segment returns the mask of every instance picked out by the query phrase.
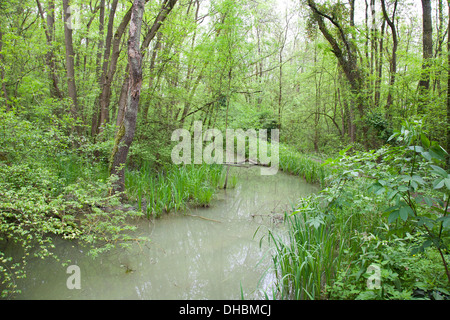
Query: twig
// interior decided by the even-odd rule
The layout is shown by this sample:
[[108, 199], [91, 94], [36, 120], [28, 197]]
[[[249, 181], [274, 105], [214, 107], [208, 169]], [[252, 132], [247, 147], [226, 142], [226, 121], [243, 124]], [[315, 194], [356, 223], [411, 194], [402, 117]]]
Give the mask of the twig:
[[212, 219], [198, 215], [187, 214], [188, 216], [201, 218], [202, 219], [215, 222], [221, 223], [221, 221], [213, 219]]

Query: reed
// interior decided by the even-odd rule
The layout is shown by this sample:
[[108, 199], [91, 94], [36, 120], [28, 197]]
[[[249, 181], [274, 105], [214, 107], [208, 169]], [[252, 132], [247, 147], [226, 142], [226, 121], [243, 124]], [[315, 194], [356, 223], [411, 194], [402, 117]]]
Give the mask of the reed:
[[293, 149], [284, 145], [280, 144], [279, 149], [279, 166], [282, 171], [300, 176], [305, 179], [309, 183], [318, 183], [323, 186], [325, 183], [325, 178], [329, 175], [329, 171], [327, 167], [323, 166], [320, 161], [316, 160]]
[[306, 214], [294, 214], [286, 217], [287, 231], [287, 235], [281, 235], [269, 232], [269, 240], [274, 243], [274, 248], [275, 252], [272, 257], [277, 280], [274, 290], [274, 297], [281, 299], [312, 300], [321, 299], [325, 298], [325, 289], [332, 284], [336, 271], [340, 269], [342, 260], [345, 240], [341, 236], [339, 231], [329, 223], [325, 223], [315, 226], [308, 223], [310, 217]]
[[126, 191], [129, 199], [137, 204], [138, 209], [144, 211], [148, 217], [153, 216], [158, 216], [164, 212], [177, 211], [182, 211], [186, 209], [188, 205], [199, 206], [207, 206], [212, 200], [217, 189], [223, 186], [225, 176], [223, 167], [218, 165], [203, 165], [193, 165], [179, 166], [169, 165], [159, 172], [154, 172], [149, 165], [143, 165], [139, 170], [127, 171], [125, 177]]

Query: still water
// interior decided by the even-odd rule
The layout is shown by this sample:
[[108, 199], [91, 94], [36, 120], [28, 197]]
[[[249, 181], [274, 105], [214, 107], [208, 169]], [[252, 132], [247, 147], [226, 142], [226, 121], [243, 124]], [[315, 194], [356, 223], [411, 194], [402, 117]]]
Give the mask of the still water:
[[80, 271], [81, 289], [68, 289], [66, 283], [70, 274], [66, 273], [67, 267], [62, 266], [60, 262], [33, 260], [28, 263], [28, 277], [18, 285], [23, 293], [17, 297], [21, 299], [241, 299], [241, 291], [245, 299], [262, 299], [264, 290], [270, 295], [274, 275], [269, 271], [271, 266], [270, 248], [267, 242], [267, 228], [282, 228], [281, 218], [285, 210], [290, 211], [292, 207], [300, 198], [317, 191], [318, 188], [297, 177], [280, 172], [273, 176], [261, 176], [259, 168], [231, 168], [238, 177], [236, 188], [219, 191], [209, 208], [191, 209], [183, 213], [167, 214], [158, 219], [151, 221], [145, 219], [139, 220], [138, 235], [147, 235], [151, 241], [147, 243], [136, 243], [129, 249], [115, 249], [94, 259], [86, 256], [82, 249], [70, 242], [57, 242], [56, 252], [62, 260], [70, 259], [70, 265], [77, 265]]

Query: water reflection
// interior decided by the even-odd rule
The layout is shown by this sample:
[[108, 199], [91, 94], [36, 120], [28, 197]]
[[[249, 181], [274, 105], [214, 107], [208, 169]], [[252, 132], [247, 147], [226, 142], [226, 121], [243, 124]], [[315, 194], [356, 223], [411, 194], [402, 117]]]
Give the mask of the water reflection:
[[149, 235], [152, 241], [148, 244], [135, 244], [131, 250], [117, 249], [94, 260], [88, 258], [72, 243], [60, 242], [57, 247], [62, 258], [71, 259], [70, 264], [76, 264], [81, 268], [82, 290], [68, 290], [66, 286], [67, 275], [61, 263], [35, 260], [29, 263], [29, 276], [21, 285], [22, 295], [18, 298], [33, 299], [240, 299], [241, 284], [246, 298], [254, 299], [263, 297], [258, 290], [271, 284], [271, 274], [260, 280], [270, 263], [270, 258], [266, 254], [267, 247], [260, 248], [259, 243], [260, 237], [253, 238], [254, 233], [261, 224], [273, 226], [274, 221], [268, 217], [274, 213], [281, 213], [299, 198], [317, 190], [315, 186], [306, 184], [300, 178], [280, 173], [274, 176], [261, 176], [258, 168], [232, 168], [239, 177], [236, 188], [221, 192], [210, 208], [191, 210], [185, 216], [179, 213], [167, 215], [151, 223], [143, 219], [137, 233]]

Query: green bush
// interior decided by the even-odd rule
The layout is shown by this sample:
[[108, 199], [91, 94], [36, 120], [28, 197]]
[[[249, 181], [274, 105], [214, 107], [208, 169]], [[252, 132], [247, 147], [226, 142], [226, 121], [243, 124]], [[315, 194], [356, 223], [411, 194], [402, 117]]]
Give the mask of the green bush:
[[[81, 139], [74, 143], [80, 147], [73, 147], [71, 137], [58, 130], [58, 126], [54, 124], [49, 127], [41, 127], [37, 124], [22, 119], [12, 112], [0, 114], [0, 144], [2, 157], [0, 162], [0, 288], [2, 297], [8, 297], [18, 292], [14, 279], [26, 276], [24, 268], [31, 255], [43, 258], [55, 257], [52, 252], [54, 237], [59, 237], [68, 241], [76, 241], [88, 247], [89, 254], [95, 256], [118, 245], [127, 245], [127, 231], [135, 229], [126, 221], [130, 217], [138, 217], [139, 213], [131, 210], [124, 213], [117, 197], [107, 195], [114, 177], [108, 178], [106, 164], [92, 161], [93, 156], [89, 149], [90, 143]], [[12, 254], [6, 254], [9, 245], [21, 250]]]
[[[450, 175], [443, 167], [447, 154], [437, 143], [429, 141], [420, 122], [404, 122], [401, 130], [395, 132], [389, 140], [394, 144], [375, 151], [347, 153], [348, 149], [341, 151], [339, 157], [327, 160], [325, 164], [328, 168], [327, 186], [317, 195], [304, 199], [294, 214], [300, 216], [295, 221], [305, 221], [301, 224], [288, 224], [289, 234], [299, 236], [314, 227], [318, 233], [327, 233], [319, 241], [313, 238], [302, 240], [295, 250], [288, 246], [299, 242], [291, 237], [286, 246], [281, 238], [273, 237], [277, 249], [274, 258], [276, 270], [288, 270], [278, 274], [277, 288], [282, 298], [318, 299], [448, 299], [450, 290], [449, 259], [450, 224], [448, 212], [450, 189]], [[335, 239], [334, 255], [324, 254], [315, 257], [316, 251], [328, 242], [323, 239]], [[314, 257], [315, 270], [320, 270], [321, 277], [301, 272], [310, 258], [285, 258], [292, 257]], [[374, 278], [374, 268], [378, 268], [379, 287], [368, 285]], [[335, 260], [339, 262], [331, 272], [326, 261]], [[302, 295], [293, 294], [298, 288], [302, 290]], [[308, 285], [314, 277], [314, 286]], [[286, 289], [287, 284], [292, 289]]]

